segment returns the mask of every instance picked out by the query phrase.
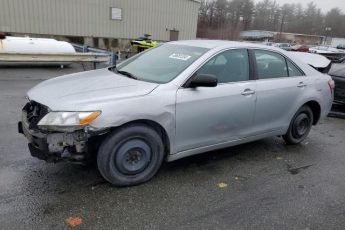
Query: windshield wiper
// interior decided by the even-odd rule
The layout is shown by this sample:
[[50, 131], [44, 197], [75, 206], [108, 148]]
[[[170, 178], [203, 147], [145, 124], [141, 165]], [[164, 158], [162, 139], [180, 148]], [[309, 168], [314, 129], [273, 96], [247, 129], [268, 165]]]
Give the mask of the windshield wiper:
[[112, 66], [114, 67], [110, 67], [109, 70], [114, 71], [112, 72], [118, 73], [125, 76], [133, 79], [138, 80], [138, 77], [137, 77], [131, 73], [130, 73], [126, 71], [122, 71], [117, 69], [116, 66]]
[[138, 80], [138, 78], [132, 74], [126, 71], [117, 70], [117, 73], [121, 74], [133, 79]]

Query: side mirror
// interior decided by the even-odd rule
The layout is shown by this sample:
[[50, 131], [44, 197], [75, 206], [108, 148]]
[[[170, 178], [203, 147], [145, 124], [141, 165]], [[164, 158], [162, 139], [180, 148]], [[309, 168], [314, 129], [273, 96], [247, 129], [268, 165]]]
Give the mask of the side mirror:
[[213, 75], [207, 74], [199, 74], [201, 75], [197, 75], [194, 77], [193, 78], [188, 85], [188, 86], [192, 88], [201, 87], [216, 87], [218, 83], [218, 79]]

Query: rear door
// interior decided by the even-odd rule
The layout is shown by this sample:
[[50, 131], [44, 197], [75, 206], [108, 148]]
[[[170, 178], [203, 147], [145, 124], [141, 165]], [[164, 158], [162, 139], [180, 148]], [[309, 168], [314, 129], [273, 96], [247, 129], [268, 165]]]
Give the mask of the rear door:
[[250, 79], [249, 60], [248, 51], [245, 49], [228, 50], [221, 53], [212, 58], [193, 75], [202, 74], [211, 74], [218, 78], [218, 83], [217, 87], [209, 88], [205, 87], [191, 88], [180, 88], [177, 93], [176, 116], [176, 135], [177, 151], [179, 152], [196, 148], [218, 144], [242, 138], [248, 136], [251, 132], [254, 117], [255, 107], [255, 81]]
[[257, 95], [256, 112], [254, 124], [257, 134], [265, 133], [279, 130], [286, 127], [286, 123], [290, 121], [291, 117], [296, 111], [294, 111], [299, 98], [305, 92], [307, 85], [306, 78], [303, 72], [290, 60], [279, 53], [271, 51], [257, 49], [251, 51], [256, 66], [257, 90]]

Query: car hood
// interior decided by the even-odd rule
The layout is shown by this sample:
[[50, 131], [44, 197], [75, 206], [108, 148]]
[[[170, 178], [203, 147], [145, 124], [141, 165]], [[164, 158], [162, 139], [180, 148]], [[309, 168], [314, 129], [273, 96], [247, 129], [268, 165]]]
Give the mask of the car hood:
[[77, 73], [55, 78], [45, 81], [32, 88], [28, 93], [29, 100], [30, 99], [47, 106], [53, 110], [82, 110], [90, 108], [90, 105], [95, 104], [99, 105], [108, 101], [118, 100], [121, 99], [146, 95], [153, 91], [159, 84], [145, 82], [129, 78], [122, 75], [116, 74], [108, 69], [100, 69], [98, 70]]

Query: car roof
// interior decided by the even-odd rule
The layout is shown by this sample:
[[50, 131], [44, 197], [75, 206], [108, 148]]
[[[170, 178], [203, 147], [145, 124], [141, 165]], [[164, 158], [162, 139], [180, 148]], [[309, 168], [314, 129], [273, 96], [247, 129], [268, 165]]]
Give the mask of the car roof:
[[252, 48], [258, 48], [271, 50], [282, 51], [282, 49], [277, 48], [261, 44], [245, 42], [228, 41], [224, 40], [184, 40], [180, 41], [177, 41], [169, 42], [169, 44], [183, 45], [197, 47], [210, 49], [221, 48], [241, 48], [245, 47]]

